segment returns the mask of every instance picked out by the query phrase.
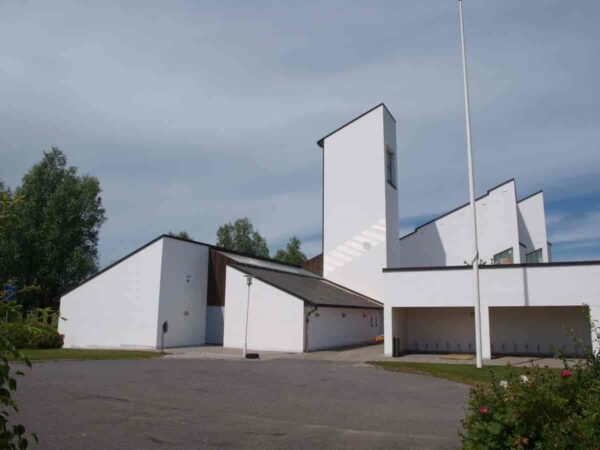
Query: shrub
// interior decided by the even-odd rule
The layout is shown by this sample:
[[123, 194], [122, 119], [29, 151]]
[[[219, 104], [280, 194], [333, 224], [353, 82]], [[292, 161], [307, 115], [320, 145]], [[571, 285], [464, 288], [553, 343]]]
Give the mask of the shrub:
[[[558, 371], [549, 369], [530, 371], [524, 376], [511, 375], [508, 380], [496, 380], [490, 385], [478, 385], [471, 390], [466, 417], [463, 423], [465, 431], [462, 436], [464, 449], [600, 449], [600, 353], [594, 353], [592, 349], [587, 349], [585, 359], [570, 367], [563, 357], [564, 370]], [[592, 325], [596, 341], [600, 339], [597, 326]]]
[[61, 348], [63, 344], [63, 339], [56, 329], [49, 325], [42, 323], [31, 324], [18, 322], [0, 324], [0, 334], [10, 341], [16, 348], [21, 349], [25, 348], [34, 349], [40, 349]]
[[[23, 450], [28, 448], [29, 442], [25, 427], [21, 424], [11, 424], [9, 420], [11, 411], [18, 412], [18, 407], [12, 395], [17, 388], [17, 383], [16, 376], [23, 375], [21, 371], [13, 371], [8, 361], [10, 356], [19, 361], [24, 363], [31, 368], [31, 363], [22, 353], [18, 351], [6, 334], [0, 332], [0, 449], [14, 449]], [[19, 312], [14, 310], [11, 305], [2, 305], [2, 312], [4, 317], [18, 316]], [[27, 334], [27, 330], [16, 329], [12, 332], [20, 338]], [[37, 434], [31, 433], [34, 442], [38, 442]], [[30, 325], [22, 325], [25, 327]]]

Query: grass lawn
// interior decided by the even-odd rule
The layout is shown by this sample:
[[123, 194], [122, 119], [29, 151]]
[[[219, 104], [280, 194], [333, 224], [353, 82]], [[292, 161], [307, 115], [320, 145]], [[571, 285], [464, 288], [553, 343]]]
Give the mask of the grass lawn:
[[20, 351], [32, 361], [65, 360], [108, 360], [131, 359], [147, 359], [156, 358], [161, 356], [160, 352], [154, 351], [124, 350], [85, 349], [23, 349]]
[[[470, 385], [478, 383], [491, 383], [495, 377], [496, 381], [507, 379], [509, 373], [525, 374], [529, 371], [542, 370], [547, 370], [538, 368], [524, 367], [500, 366], [488, 366], [478, 370], [475, 365], [449, 364], [421, 363], [376, 361], [369, 364], [386, 370], [417, 374], [428, 375]], [[559, 372], [561, 369], [550, 369]]]

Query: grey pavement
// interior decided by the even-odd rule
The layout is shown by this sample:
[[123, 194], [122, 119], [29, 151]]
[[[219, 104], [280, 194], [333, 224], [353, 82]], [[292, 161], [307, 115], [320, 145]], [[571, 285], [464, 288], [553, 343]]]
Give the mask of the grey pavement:
[[417, 449], [456, 448], [459, 444], [458, 434], [468, 392], [467, 386], [425, 376], [388, 372], [358, 363], [268, 358], [255, 361], [235, 359], [195, 358], [117, 361], [71, 361], [38, 363], [20, 379], [17, 397], [21, 411], [19, 419], [40, 436], [42, 449], [102, 449], [257, 448], [322, 448]]
[[[266, 360], [279, 359], [316, 360], [322, 361], [345, 362], [389, 361], [455, 364], [476, 364], [474, 355], [469, 359], [463, 359], [466, 355], [459, 355], [459, 359], [451, 359], [452, 355], [434, 354], [410, 354], [395, 358], [385, 357], [383, 353], [383, 344], [378, 345], [358, 346], [354, 347], [305, 353], [259, 352], [261, 358]], [[232, 360], [241, 359], [241, 350], [208, 345], [204, 346], [168, 349], [167, 359], [228, 359]], [[529, 366], [534, 365], [542, 367], [546, 366], [556, 368], [564, 367], [562, 361], [552, 358], [538, 357], [501, 356], [485, 362], [486, 365], [503, 365], [510, 364], [516, 366]]]

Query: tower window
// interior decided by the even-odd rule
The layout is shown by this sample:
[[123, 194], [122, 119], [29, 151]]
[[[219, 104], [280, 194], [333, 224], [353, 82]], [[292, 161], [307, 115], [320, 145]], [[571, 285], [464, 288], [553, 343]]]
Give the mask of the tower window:
[[395, 169], [395, 154], [390, 147], [386, 147], [385, 155], [386, 177], [387, 182], [393, 187], [396, 188]]

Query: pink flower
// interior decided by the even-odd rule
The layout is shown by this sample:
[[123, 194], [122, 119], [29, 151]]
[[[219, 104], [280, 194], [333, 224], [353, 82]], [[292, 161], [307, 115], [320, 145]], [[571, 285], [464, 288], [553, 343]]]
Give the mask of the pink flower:
[[568, 370], [564, 369], [566, 370], [561, 371], [561, 377], [564, 379], [568, 378], [572, 376], [572, 372]]
[[489, 412], [489, 408], [486, 406], [482, 406], [479, 408], [479, 412], [483, 415], [488, 414]]

